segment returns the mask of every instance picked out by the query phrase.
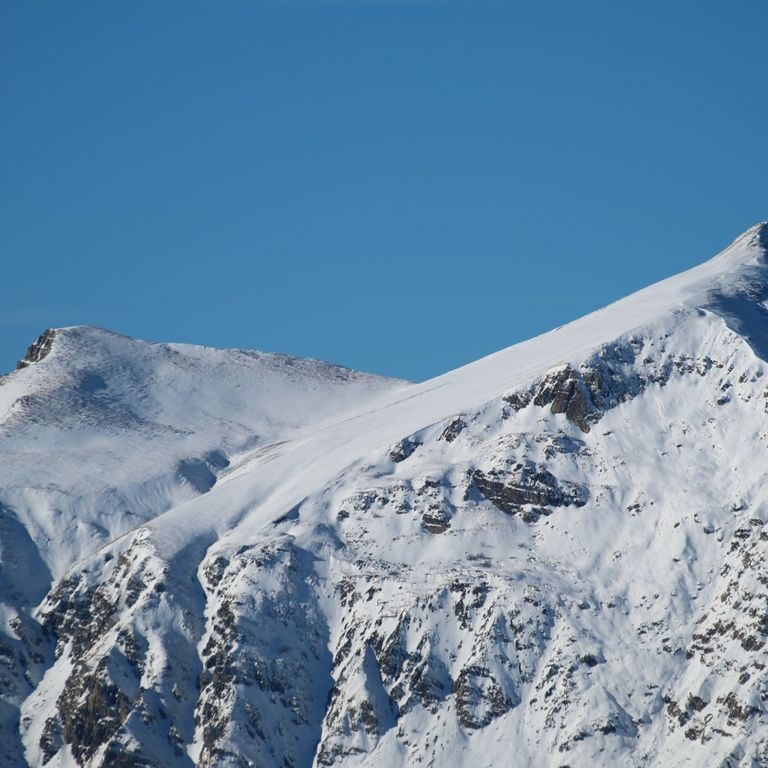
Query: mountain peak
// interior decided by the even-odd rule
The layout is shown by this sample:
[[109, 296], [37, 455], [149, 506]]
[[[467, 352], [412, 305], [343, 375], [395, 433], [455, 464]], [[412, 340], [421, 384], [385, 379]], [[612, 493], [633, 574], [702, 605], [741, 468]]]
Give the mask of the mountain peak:
[[762, 221], [749, 229], [745, 234], [749, 234], [763, 250], [768, 250], [768, 221]]
[[17, 362], [16, 366], [16, 370], [20, 370], [40, 361], [48, 355], [52, 348], [56, 332], [54, 329], [47, 329], [36, 338], [28, 348], [24, 357]]
[[762, 258], [768, 250], [768, 221], [762, 221], [749, 228], [740, 235], [727, 247], [709, 262], [719, 264], [727, 260], [729, 266], [746, 265], [753, 265], [757, 254], [759, 264], [764, 262]]

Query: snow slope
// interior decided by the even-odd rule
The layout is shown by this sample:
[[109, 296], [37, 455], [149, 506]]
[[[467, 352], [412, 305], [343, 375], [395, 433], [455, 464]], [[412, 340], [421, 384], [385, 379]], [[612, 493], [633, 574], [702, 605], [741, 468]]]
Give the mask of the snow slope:
[[150, 344], [99, 329], [83, 327], [53, 331], [51, 348], [44, 358], [9, 375], [0, 388], [0, 481], [6, 506], [30, 511], [24, 525], [40, 530], [33, 536], [55, 578], [60, 576], [82, 555], [93, 551], [94, 540], [104, 543], [211, 487], [234, 455], [277, 443], [301, 426], [311, 425], [351, 405], [404, 384], [316, 361], [258, 352], [221, 350], [177, 344]]
[[419, 385], [385, 380], [312, 361], [263, 354], [144, 343], [91, 328], [60, 329], [31, 348], [26, 366], [5, 378], [0, 390], [0, 519], [2, 608], [0, 657], [9, 669], [0, 684], [3, 764], [210, 766], [569, 765], [768, 765], [768, 597], [768, 542], [765, 455], [768, 436], [768, 224], [751, 228], [717, 257], [566, 326]]

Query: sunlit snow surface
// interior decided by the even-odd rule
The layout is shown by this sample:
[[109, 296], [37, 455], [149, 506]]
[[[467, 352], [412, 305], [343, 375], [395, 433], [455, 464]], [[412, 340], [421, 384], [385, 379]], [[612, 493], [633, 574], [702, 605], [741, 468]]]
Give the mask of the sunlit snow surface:
[[676, 766], [768, 766], [768, 506], [768, 311], [768, 228], [761, 224], [707, 263], [549, 333], [419, 385], [383, 379], [318, 362], [267, 354], [141, 342], [89, 327], [56, 330], [48, 354], [0, 381], [0, 765], [337, 766]]

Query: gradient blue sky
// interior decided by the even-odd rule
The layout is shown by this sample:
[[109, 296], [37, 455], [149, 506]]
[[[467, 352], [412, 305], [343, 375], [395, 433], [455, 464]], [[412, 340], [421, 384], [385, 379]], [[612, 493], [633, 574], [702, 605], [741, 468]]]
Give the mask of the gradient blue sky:
[[139, 337], [281, 351], [415, 379], [426, 378], [554, 327], [647, 284], [705, 260], [751, 224], [768, 217], [768, 4], [762, 0], [653, 2], [332, 1], [296, 2], [167, 0], [106, 2], [4, 0], [0, 7], [0, 253], [1, 257], [0, 370], [9, 370], [34, 336], [46, 327], [89, 323]]

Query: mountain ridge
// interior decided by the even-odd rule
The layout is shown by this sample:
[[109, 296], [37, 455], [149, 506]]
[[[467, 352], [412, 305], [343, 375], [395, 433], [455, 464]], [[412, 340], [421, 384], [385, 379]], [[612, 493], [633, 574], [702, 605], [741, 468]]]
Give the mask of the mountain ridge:
[[[0, 391], [0, 430], [7, 429], [0, 471], [0, 524], [10, 544], [0, 554], [8, 583], [2, 594], [4, 658], [11, 660], [1, 692], [0, 723], [7, 765], [159, 766], [334, 765], [508, 765], [511, 748], [522, 765], [768, 766], [766, 647], [768, 635], [768, 510], [763, 453], [767, 448], [768, 225], [750, 228], [715, 258], [558, 329], [417, 385], [382, 379], [311, 361], [138, 342], [132, 353], [57, 359], [55, 336], [47, 355], [9, 375]], [[34, 567], [42, 577], [23, 588], [18, 575]], [[46, 384], [45, 396], [30, 404], [32, 382]]]
[[[526, 340], [532, 341], [628, 300], [633, 297], [655, 289], [671, 281], [677, 281], [704, 271], [708, 266], [715, 267], [726, 264], [743, 269], [761, 264], [760, 257], [768, 254], [768, 221], [760, 221], [746, 230], [714, 257], [694, 267], [640, 289], [620, 299], [565, 325]], [[158, 346], [172, 346], [191, 349], [205, 349], [287, 358], [310, 360], [322, 362], [316, 358], [297, 357], [283, 353], [269, 352], [236, 348], [221, 348], [194, 344], [170, 342], [152, 342], [146, 341], [142, 343]], [[81, 325], [46, 329], [32, 344], [28, 350], [28, 355], [37, 345], [51, 343], [46, 340], [46, 334], [51, 334], [76, 331], [90, 331], [112, 335], [126, 340], [142, 342], [139, 339], [107, 329], [89, 325]], [[711, 269], [705, 278], [711, 281], [715, 278], [721, 277], [725, 270]], [[372, 373], [368, 375], [395, 380], [404, 381], [406, 380]], [[486, 358], [482, 358], [454, 370], [459, 370], [477, 363]], [[353, 370], [349, 367], [332, 363], [325, 363], [342, 369]], [[17, 368], [25, 366], [26, 356], [17, 363]], [[485, 357], [492, 357], [506, 351], [502, 349]], [[432, 378], [440, 378], [444, 373]]]

